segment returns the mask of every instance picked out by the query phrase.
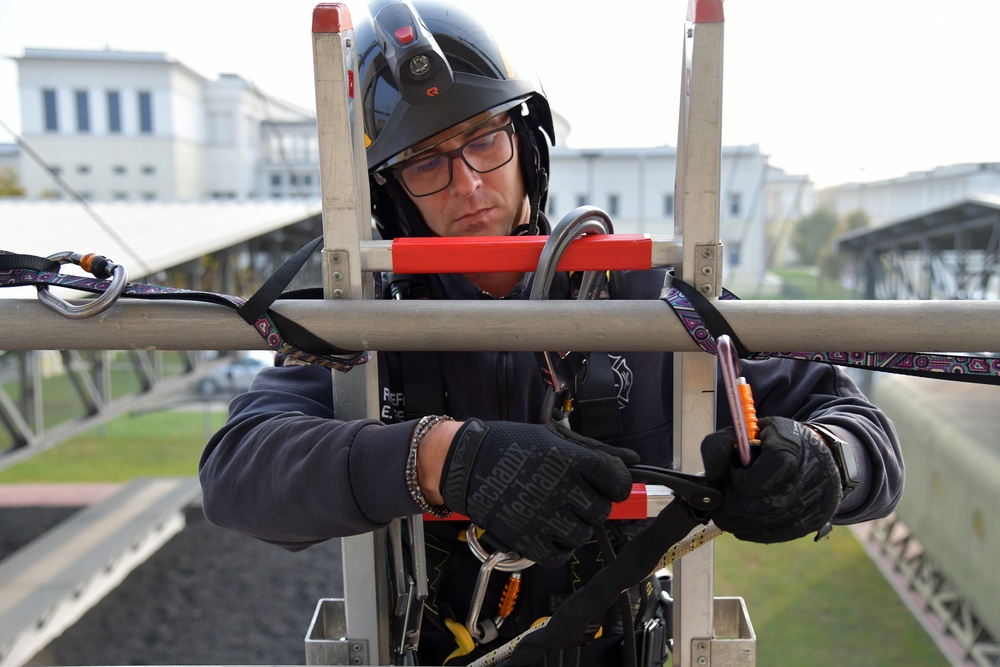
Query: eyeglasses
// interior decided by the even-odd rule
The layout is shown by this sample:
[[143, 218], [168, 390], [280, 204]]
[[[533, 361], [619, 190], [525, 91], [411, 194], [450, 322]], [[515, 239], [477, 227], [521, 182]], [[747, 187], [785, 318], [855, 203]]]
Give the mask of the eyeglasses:
[[453, 176], [453, 161], [460, 157], [469, 168], [478, 173], [488, 173], [506, 165], [513, 158], [513, 126], [509, 122], [503, 126], [474, 138], [454, 150], [440, 153], [393, 168], [394, 172], [410, 194], [415, 197], [429, 196], [445, 189], [451, 184]]

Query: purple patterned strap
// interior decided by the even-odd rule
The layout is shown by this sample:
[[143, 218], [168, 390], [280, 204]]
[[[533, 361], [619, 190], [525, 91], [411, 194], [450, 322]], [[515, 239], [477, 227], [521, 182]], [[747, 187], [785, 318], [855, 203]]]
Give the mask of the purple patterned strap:
[[[291, 342], [280, 331], [268, 310], [253, 323], [255, 329], [272, 349], [278, 353], [304, 363], [319, 365], [344, 372], [367, 362], [372, 356], [372, 351], [352, 352], [341, 354], [321, 354], [310, 352]], [[52, 286], [71, 288], [90, 293], [101, 294], [109, 287], [110, 281], [50, 271], [19, 268], [0, 270], [0, 287], [8, 287], [32, 285], [37, 287]], [[237, 311], [247, 300], [235, 296], [168, 287], [148, 283], [128, 282], [122, 293], [123, 297], [143, 299], [164, 299], [206, 302], [225, 306]]]
[[[1000, 384], [1000, 359], [986, 356], [885, 352], [751, 352], [742, 356], [752, 359], [773, 358], [784, 358], [823, 362], [847, 367], [948, 380], [987, 384]], [[691, 337], [701, 349], [711, 354], [716, 354], [715, 338], [701, 309], [695, 306], [689, 298], [679, 289], [672, 287], [661, 297], [673, 310]], [[739, 300], [730, 292], [723, 290], [722, 300]], [[708, 308], [714, 310], [713, 316], [722, 317], [709, 303]], [[673, 283], [681, 283], [675, 277]]]

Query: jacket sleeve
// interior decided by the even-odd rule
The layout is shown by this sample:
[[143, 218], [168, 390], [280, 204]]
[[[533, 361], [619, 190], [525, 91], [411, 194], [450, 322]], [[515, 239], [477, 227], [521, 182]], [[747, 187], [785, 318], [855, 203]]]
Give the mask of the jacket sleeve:
[[752, 386], [758, 417], [783, 416], [802, 422], [815, 422], [828, 427], [851, 445], [859, 465], [860, 483], [842, 502], [833, 523], [846, 524], [862, 522], [886, 516], [894, 509], [902, 494], [904, 479], [904, 465], [895, 429], [886, 415], [868, 400], [842, 369], [828, 364], [807, 361], [770, 359], [741, 362], [744, 374]]
[[331, 371], [316, 365], [264, 369], [256, 378], [249, 392], [233, 399], [227, 423], [208, 442], [199, 466], [204, 512], [211, 523], [295, 550], [332, 538], [371, 531], [398, 517], [419, 511], [405, 487], [405, 463], [414, 422], [386, 425], [374, 420], [338, 421], [334, 416]]

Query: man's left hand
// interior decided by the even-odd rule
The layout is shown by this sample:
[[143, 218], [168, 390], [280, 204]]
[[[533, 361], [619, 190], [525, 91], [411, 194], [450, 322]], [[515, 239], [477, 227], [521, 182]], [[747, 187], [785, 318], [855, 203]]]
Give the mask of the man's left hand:
[[735, 436], [731, 427], [709, 435], [702, 442], [701, 448], [707, 479], [721, 483], [724, 495], [722, 506], [711, 514], [716, 525], [741, 540], [764, 543], [789, 541], [824, 529], [837, 510], [842, 498], [840, 474], [830, 451], [808, 427], [796, 421], [779, 416], [761, 419], [760, 448], [749, 466], [743, 469], [735, 452]]

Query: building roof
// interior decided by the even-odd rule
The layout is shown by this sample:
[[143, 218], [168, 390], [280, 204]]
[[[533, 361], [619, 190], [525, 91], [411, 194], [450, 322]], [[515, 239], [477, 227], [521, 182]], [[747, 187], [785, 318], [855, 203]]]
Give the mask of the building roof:
[[[0, 249], [15, 253], [46, 256], [65, 251], [100, 254], [126, 267], [132, 280], [170, 268], [213, 252], [320, 215], [321, 207], [319, 200], [286, 199], [245, 202], [220, 201], [163, 203], [149, 202], [89, 202], [89, 209], [79, 203], [65, 200], [24, 200], [0, 198]], [[16, 289], [0, 292], [0, 298], [33, 295], [33, 290], [23, 293]], [[78, 267], [66, 266], [66, 273], [84, 274]]]
[[1000, 195], [978, 195], [940, 209], [874, 227], [855, 230], [838, 237], [837, 246], [840, 251], [862, 254], [866, 251], [907, 250], [934, 250], [985, 249], [991, 241], [995, 243], [994, 235], [1000, 215]]

